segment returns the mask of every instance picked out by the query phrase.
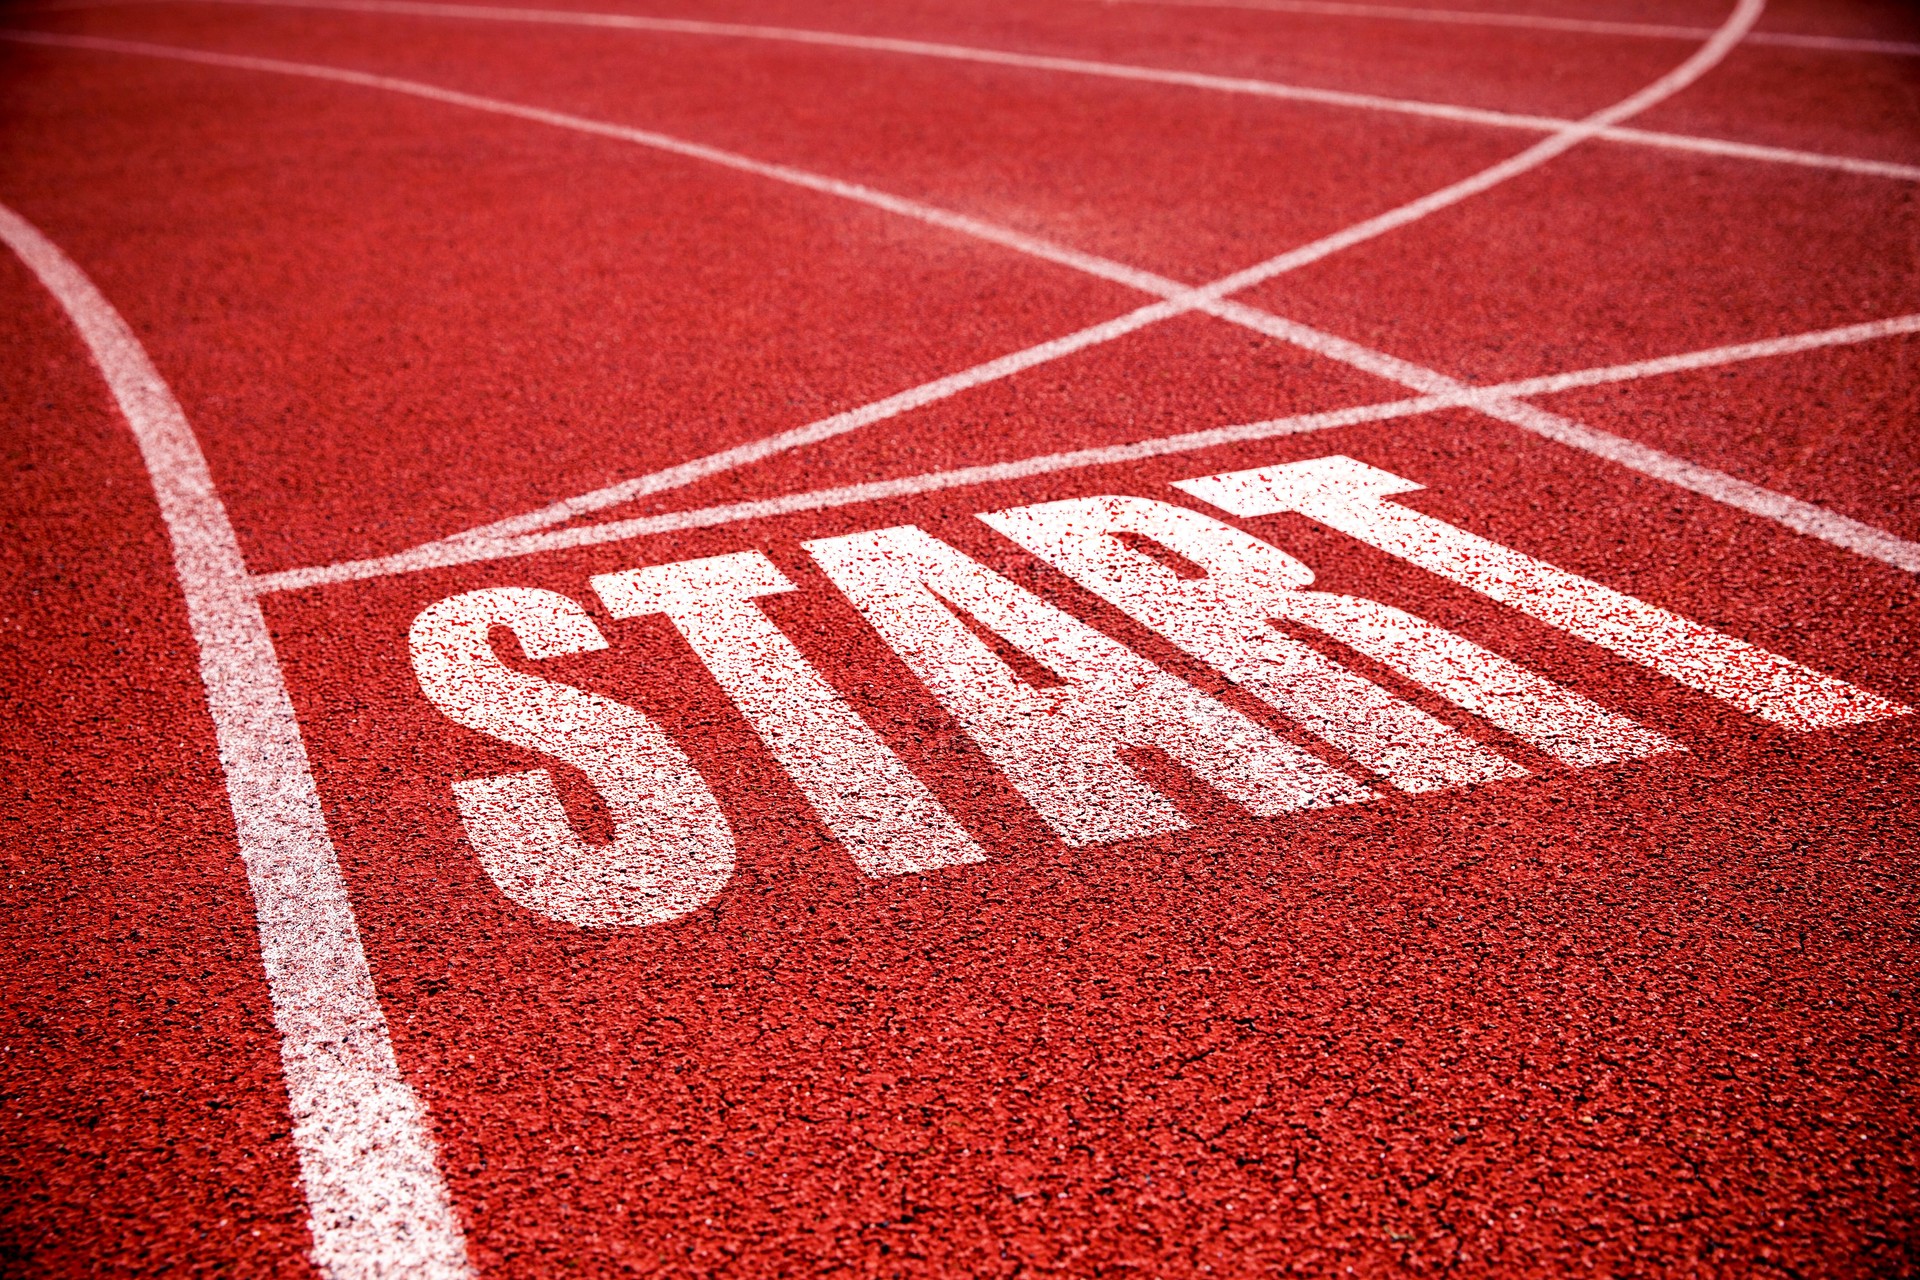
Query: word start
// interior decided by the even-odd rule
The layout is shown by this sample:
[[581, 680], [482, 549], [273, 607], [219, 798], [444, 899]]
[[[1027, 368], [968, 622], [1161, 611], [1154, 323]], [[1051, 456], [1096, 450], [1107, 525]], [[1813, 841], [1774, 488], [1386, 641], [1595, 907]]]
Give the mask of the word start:
[[[1570, 767], [1594, 766], [1684, 749], [1667, 737], [1443, 628], [1376, 600], [1312, 590], [1313, 571], [1279, 548], [1192, 508], [1139, 497], [1101, 495], [980, 514], [977, 518], [1362, 766], [1379, 785], [1420, 793], [1527, 775], [1527, 769], [1296, 639], [1279, 622], [1327, 636]], [[1187, 826], [1176, 807], [1119, 758], [1128, 748], [1156, 747], [1257, 816], [1362, 802], [1376, 791], [915, 526], [902, 526], [803, 543], [823, 571], [1064, 843], [1085, 845], [1165, 834]], [[734, 836], [709, 787], [684, 753], [644, 714], [615, 700], [509, 669], [491, 648], [489, 628], [508, 628], [532, 660], [607, 649], [607, 641], [579, 601], [549, 590], [503, 587], [470, 591], [427, 607], [410, 628], [411, 661], [425, 696], [457, 724], [582, 770], [613, 816], [613, 840], [591, 845], [574, 830], [545, 769], [454, 782], [462, 823], [486, 871], [507, 898], [541, 915], [580, 926], [643, 926], [679, 918], [717, 896], [734, 870]], [[1908, 713], [1909, 708], [1389, 500], [1423, 486], [1341, 455], [1178, 482], [1174, 488], [1237, 518], [1297, 513], [1791, 732], [1829, 729]], [[860, 869], [874, 877], [984, 861], [977, 843], [755, 603], [794, 587], [765, 555], [753, 551], [594, 576], [590, 585], [614, 618], [666, 615]], [[1055, 673], [1061, 683], [1040, 689], [1022, 680], [955, 611]]]

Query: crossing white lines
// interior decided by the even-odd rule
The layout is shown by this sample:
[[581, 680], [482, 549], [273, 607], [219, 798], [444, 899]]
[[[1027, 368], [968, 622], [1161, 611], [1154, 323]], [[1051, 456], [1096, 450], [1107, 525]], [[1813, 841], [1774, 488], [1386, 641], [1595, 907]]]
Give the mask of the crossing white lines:
[[[1635, 94], [1474, 175], [1334, 234], [1195, 289], [1134, 267], [866, 187], [648, 131], [405, 80], [332, 67], [86, 37], [26, 36], [40, 42], [332, 80], [606, 136], [856, 201], [1160, 296], [1164, 301], [881, 401], [902, 411], [1119, 336], [1185, 311], [1201, 311], [1431, 395], [1446, 395], [1470, 389], [1445, 375], [1231, 300], [1226, 296], [1410, 223], [1533, 169], [1682, 89], [1723, 59], [1759, 17], [1764, 0], [1742, 0], [1715, 35], [1676, 69]], [[1905, 568], [1920, 566], [1906, 541], [1857, 521], [1546, 412], [1524, 402], [1482, 394], [1472, 397], [1478, 411], [1570, 447], [1581, 449], [1866, 556]], [[566, 500], [393, 556], [349, 563], [417, 566], [471, 561], [475, 550], [647, 493], [657, 492], [878, 421], [883, 410], [872, 405], [748, 445]]]
[[[1920, 313], [1778, 338], [1716, 347], [1636, 362], [1577, 370], [1450, 392], [1213, 428], [1115, 445], [1049, 453], [1012, 461], [973, 466], [485, 541], [441, 542], [397, 554], [257, 575], [252, 581], [256, 592], [267, 594], [575, 548], [1022, 479], [1410, 417], [1578, 388], [1614, 384], [1920, 332]], [[1920, 545], [1858, 522], [1849, 522], [1883, 540], [1883, 562], [1920, 573]]]
[[[371, 87], [614, 138], [863, 203], [1159, 296], [1164, 302], [888, 399], [907, 408], [1195, 309], [1430, 393], [1459, 386], [1432, 372], [1226, 299], [1232, 294], [1405, 226], [1537, 168], [1609, 127], [1673, 95], [1720, 62], [1758, 18], [1764, 0], [1741, 0], [1722, 28], [1681, 65], [1631, 96], [1473, 175], [1337, 232], [1197, 288], [1114, 261], [856, 184], [647, 131], [404, 80], [332, 67], [86, 37], [25, 36], [38, 42], [147, 56], [172, 57], [231, 68], [275, 72]], [[776, 450], [775, 442], [764, 442], [577, 497], [448, 539], [460, 543], [518, 533], [763, 457]], [[877, 420], [871, 411], [856, 411], [784, 434], [780, 445], [797, 448]], [[1529, 413], [1510, 410], [1504, 416], [1526, 419]]]
[[[1920, 564], [1909, 543], [1881, 530], [1511, 399], [1471, 389], [1445, 375], [1231, 300], [1227, 295], [1407, 224], [1530, 170], [1678, 91], [1723, 59], [1760, 15], [1762, 0], [1742, 0], [1719, 31], [1681, 66], [1634, 95], [1469, 178], [1339, 232], [1198, 288], [989, 223], [847, 182], [648, 131], [400, 79], [333, 67], [87, 37], [20, 35], [39, 42], [296, 75], [376, 88], [623, 140], [871, 205], [1162, 297], [1162, 301], [1101, 324], [805, 427], [586, 494], [405, 552], [333, 567], [348, 579], [494, 557], [483, 552], [586, 513], [810, 444], [1059, 356], [1107, 341], [1185, 311], [1201, 311], [1434, 396], [1468, 394], [1474, 408], [1499, 420], [1664, 480], [1860, 554], [1910, 570]], [[330, 580], [318, 569], [286, 571], [301, 581]]]

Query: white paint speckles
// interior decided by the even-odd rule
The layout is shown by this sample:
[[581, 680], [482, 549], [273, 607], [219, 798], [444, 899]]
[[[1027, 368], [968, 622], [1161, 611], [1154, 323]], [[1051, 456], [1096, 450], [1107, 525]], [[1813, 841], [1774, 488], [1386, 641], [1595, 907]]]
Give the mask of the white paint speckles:
[[754, 600], [794, 589], [764, 554], [746, 552], [709, 559], [594, 576], [592, 586], [614, 618], [632, 618], [661, 612], [670, 619], [862, 871], [871, 876], [906, 874], [983, 861], [984, 854], [915, 776], [825, 680]]
[[[916, 527], [900, 527], [804, 543], [835, 583], [1065, 842], [1080, 845], [1169, 833], [1188, 826], [1173, 805], [1118, 758], [1118, 751], [1141, 746], [1163, 749], [1217, 789], [1261, 816], [1361, 800], [1368, 792], [1317, 759]], [[1061, 679], [1061, 685], [1041, 689], [1021, 680], [955, 615], [956, 608]]]
[[15, 212], [0, 206], [0, 236], [66, 310], [138, 442], [169, 535], [255, 908], [317, 1264], [333, 1280], [458, 1280], [470, 1274], [463, 1235], [440, 1174], [426, 1110], [403, 1077], [395, 1057], [274, 647], [224, 507], [185, 415], [128, 325], [79, 268]]
[[1909, 709], [1827, 675], [1387, 499], [1423, 486], [1347, 457], [1335, 456], [1178, 482], [1174, 486], [1231, 514], [1254, 517], [1295, 511], [1381, 550], [1789, 730], [1808, 731], [1864, 723], [1907, 713]]

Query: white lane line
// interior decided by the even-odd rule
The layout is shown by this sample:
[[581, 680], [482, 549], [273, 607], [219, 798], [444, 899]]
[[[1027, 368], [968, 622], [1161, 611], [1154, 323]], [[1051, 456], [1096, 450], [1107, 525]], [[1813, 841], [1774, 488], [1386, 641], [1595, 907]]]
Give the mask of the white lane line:
[[[1699, 41], [1711, 35], [1711, 28], [1660, 24], [1565, 18], [1527, 14], [1436, 9], [1366, 4], [1328, 3], [1317, 0], [1103, 0], [1107, 4], [1124, 3], [1157, 7], [1221, 8], [1314, 15], [1414, 21], [1451, 25], [1496, 26], [1587, 34]], [[1876, 53], [1903, 56], [1920, 55], [1920, 44], [1891, 41], [1778, 32], [1756, 32], [1747, 37], [1750, 43], [1831, 51]]]
[[[1604, 432], [1510, 396], [1499, 396], [1483, 391], [1472, 398], [1471, 407], [1478, 412], [1540, 436], [1780, 524], [1802, 534], [1910, 572], [1920, 572], [1920, 547], [1878, 528], [1620, 436]], [[1445, 375], [1303, 325], [1248, 308], [1245, 315], [1227, 314], [1238, 305], [1228, 302], [1215, 315], [1432, 396], [1472, 392], [1472, 387]]]
[[1814, 153], [1764, 145], [1700, 137], [1688, 137], [1681, 141], [1678, 136], [1617, 125], [1600, 132], [1599, 139], [1607, 142], [1635, 144], [1699, 154], [1762, 162], [1788, 164], [1905, 181], [1920, 180], [1920, 165]]
[[[1398, 113], [1459, 123], [1546, 133], [1566, 129], [1577, 122], [1568, 119], [1298, 86], [1275, 81], [1046, 55], [1034, 55], [946, 43], [772, 26], [644, 17], [635, 15], [432, 2], [428, 0], [205, 0], [210, 3], [577, 26], [784, 42], [915, 56], [1168, 85], [1354, 109]], [[1597, 136], [1604, 141], [1762, 162], [1822, 168], [1905, 181], [1920, 181], [1920, 166], [1647, 130], [1605, 128]], [[1708, 40], [1714, 30], [1702, 28], [1693, 37]]]
[[[1727, 57], [1764, 10], [1764, 0], [1740, 0], [1724, 25], [1682, 64], [1630, 96], [1564, 128], [1514, 156], [1448, 186], [1307, 245], [1276, 256], [1206, 286], [1202, 292], [1215, 300], [1264, 282], [1401, 227], [1456, 204], [1539, 167], [1600, 133], [1606, 128], [1654, 106], [1691, 85]], [[1210, 313], [1233, 319], [1223, 311]], [[1408, 386], [1416, 384], [1394, 374]]]
[[740, 468], [886, 420], [1089, 347], [1098, 345], [1175, 314], [1172, 304], [1163, 302], [931, 381], [869, 404], [780, 433], [558, 501], [522, 515], [503, 519], [435, 541], [454, 545], [489, 541], [530, 532], [646, 496], [689, 485], [713, 475]]
[[[784, 432], [569, 498], [519, 516], [500, 520], [423, 546], [455, 545], [506, 538], [540, 529], [643, 497], [684, 486], [893, 417], [1142, 327], [1166, 309], [1156, 304], [1111, 321], [927, 383], [882, 400]], [[1524, 399], [1571, 389], [1715, 366], [1920, 331], [1920, 316], [1901, 317], [1710, 349], [1650, 360], [1543, 376], [1436, 398], [1435, 407], [1469, 406], [1484, 398]], [[1267, 316], [1248, 307], [1245, 312], [1261, 323]]]
[[[927, 42], [761, 25], [488, 5], [446, 4], [395, 0], [203, 0], [209, 3], [239, 3], [519, 21], [548, 21], [629, 29], [801, 40], [812, 43], [830, 43], [922, 54], [932, 49], [991, 54], [998, 52]], [[1561, 18], [1538, 15], [1314, 2], [1310, 0], [1102, 0], [1106, 4], [1127, 3], [1143, 6], [1237, 9], [1365, 18], [1403, 19], [1448, 24], [1514, 27], [1588, 34], [1699, 41], [1709, 38], [1713, 29], [1705, 27]], [[1747, 43], [1828, 51], [1920, 56], [1920, 43], [1757, 30], [1747, 37]], [[16, 12], [39, 13], [192, 2], [188, 0], [42, 0], [22, 6]]]
[[58, 301], [78, 331], [138, 443], [171, 541], [255, 907], [318, 1267], [336, 1280], [394, 1277], [460, 1278], [470, 1276], [463, 1235], [437, 1165], [428, 1115], [398, 1067], [273, 644], [235, 537], [190, 424], [131, 329], [75, 263], [21, 216], [0, 205], [0, 236]]
[[1868, 524], [1628, 439], [1607, 433], [1525, 403], [1511, 401], [1491, 406], [1475, 405], [1481, 411], [1533, 433], [1781, 525], [1802, 534], [1908, 572], [1920, 574], [1920, 545]]
[[846, 181], [647, 130], [440, 87], [421, 82], [322, 65], [114, 39], [4, 29], [0, 37], [34, 44], [168, 59], [218, 67], [295, 76], [375, 89], [622, 141], [852, 201], [932, 225], [1151, 294], [1186, 288], [1157, 275], [984, 221]]
[[[1404, 418], [1454, 408], [1479, 408], [1482, 403], [1639, 379], [1920, 332], [1920, 313], [1775, 339], [1722, 346], [1645, 361], [1566, 372], [1434, 395], [1209, 429], [1115, 445], [1046, 454], [1008, 462], [974, 466], [484, 542], [433, 544], [395, 555], [257, 575], [253, 589], [264, 594], [555, 551], [995, 483]], [[1901, 566], [1920, 571], [1920, 545], [1872, 528], [1872, 533], [1891, 544]]]
[[1753, 37], [1759, 44], [1838, 52], [1856, 52], [1882, 54], [1896, 56], [1920, 56], [1920, 43], [1778, 32], [1757, 32]]
[[824, 440], [1140, 329], [1199, 305], [1204, 296], [1171, 279], [979, 220], [845, 181], [636, 128], [470, 94], [413, 81], [324, 66], [103, 38], [9, 31], [0, 36], [30, 43], [169, 59], [233, 69], [291, 75], [377, 89], [632, 143], [867, 205], [1146, 293], [1177, 301], [1159, 303], [905, 391], [883, 400], [791, 431], [555, 503], [536, 511], [457, 534], [444, 541], [460, 543], [529, 531]]

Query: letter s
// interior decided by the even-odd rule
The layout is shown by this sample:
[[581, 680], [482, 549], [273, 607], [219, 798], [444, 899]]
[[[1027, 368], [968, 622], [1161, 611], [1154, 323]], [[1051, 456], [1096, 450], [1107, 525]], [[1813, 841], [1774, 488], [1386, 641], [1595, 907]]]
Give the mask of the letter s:
[[410, 631], [411, 660], [423, 692], [449, 719], [498, 740], [556, 758], [587, 774], [613, 815], [614, 839], [605, 846], [587, 845], [572, 828], [545, 769], [453, 783], [465, 829], [486, 871], [507, 898], [543, 916], [584, 927], [657, 924], [687, 914], [712, 899], [728, 881], [735, 861], [732, 833], [711, 792], [685, 755], [644, 714], [610, 699], [511, 670], [500, 661], [489, 642], [489, 627], [504, 626], [518, 637], [528, 655], [537, 659], [606, 649], [606, 641], [580, 604], [555, 592], [526, 588], [492, 588], [465, 593], [432, 605], [417, 617]]

